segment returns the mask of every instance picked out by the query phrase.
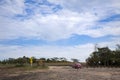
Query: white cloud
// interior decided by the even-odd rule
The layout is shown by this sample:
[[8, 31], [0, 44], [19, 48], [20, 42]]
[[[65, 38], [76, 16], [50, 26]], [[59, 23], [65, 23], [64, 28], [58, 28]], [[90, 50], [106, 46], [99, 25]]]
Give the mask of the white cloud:
[[5, 0], [2, 2], [4, 3], [0, 5], [0, 17], [1, 15], [4, 16], [8, 16], [6, 17], [14, 16], [16, 14], [23, 14], [24, 12], [25, 5], [24, 4], [24, 0]]
[[80, 14], [73, 12], [63, 10], [63, 11], [57, 14], [54, 14], [46, 16], [45, 17], [39, 14], [37, 14], [30, 19], [22, 21], [19, 21], [8, 19], [1, 17], [1, 37], [0, 37], [1, 39], [5, 39], [12, 38], [12, 39], [22, 37], [30, 38], [34, 37], [38, 38], [40, 37], [41, 39], [48, 40], [55, 40], [67, 38], [71, 37], [72, 34], [77, 34], [77, 31], [80, 30], [85, 30], [87, 27], [92, 25], [97, 18], [97, 17], [93, 15], [88, 13], [82, 14]]
[[[92, 12], [90, 11], [94, 12], [99, 11], [99, 10], [104, 12], [105, 11], [108, 9], [114, 8], [115, 9], [120, 9], [119, 5], [120, 7], [120, 2], [119, 4], [120, 1], [118, 0], [91, 0], [89, 3], [89, 0], [70, 0], [69, 2], [66, 0], [47, 0], [54, 3], [56, 3], [61, 4], [64, 8], [77, 12], [81, 12], [85, 11]], [[102, 14], [100, 13], [99, 13], [97, 14]]]
[[[119, 12], [115, 12], [119, 9], [118, 4], [120, 4], [116, 1], [112, 1], [112, 0], [106, 3], [100, 0], [98, 1], [94, 0], [90, 3], [88, 3], [82, 0], [80, 0], [80, 2], [77, 0], [72, 0], [68, 2], [70, 3], [66, 3], [66, 1], [60, 0], [56, 2], [61, 3], [62, 6], [63, 4], [63, 10], [57, 12], [57, 13], [44, 16], [42, 14], [38, 13], [37, 9], [41, 8], [40, 7], [36, 7], [35, 14], [29, 18], [22, 21], [18, 20], [11, 19], [11, 16], [9, 15], [21, 14], [25, 14], [24, 10], [25, 8], [24, 0], [20, 1], [16, 0], [14, 1], [10, 1], [6, 0], [6, 4], [0, 6], [2, 13], [1, 11], [0, 15], [3, 15], [0, 18], [0, 29], [1, 27], [0, 35], [0, 39], [14, 39], [22, 37], [29, 38], [36, 38], [46, 40], [55, 40], [64, 39], [68, 38], [72, 36], [72, 34], [85, 35], [87, 35], [93, 37], [100, 37], [108, 35], [120, 35], [119, 31], [120, 27], [119, 21], [117, 22], [107, 22], [106, 24], [102, 23], [97, 23], [97, 21], [102, 19], [114, 13], [118, 13]], [[92, 29], [97, 26], [98, 26], [102, 27], [97, 29]], [[73, 11], [72, 9], [70, 8], [73, 8], [77, 10]], [[80, 12], [79, 11], [80, 9], [84, 9]], [[114, 4], [112, 5], [111, 6], [111, 1]], [[76, 5], [78, 6], [77, 9], [76, 9]], [[7, 15], [8, 15], [8, 17], [4, 17]], [[66, 6], [64, 5], [67, 4]], [[116, 4], [117, 6], [114, 5]], [[54, 3], [54, 0], [53, 1]], [[103, 4], [100, 4], [101, 3]], [[16, 5], [13, 5], [14, 4]], [[79, 4], [81, 5], [78, 5]]]
[[13, 46], [9, 46], [1, 45], [0, 48], [0, 52], [2, 52], [5, 54], [1, 54], [2, 58], [7, 58], [11, 57], [12, 58], [16, 58], [22, 56], [20, 57], [24, 56], [28, 56], [29, 57], [34, 56], [38, 58], [42, 57], [46, 57], [44, 58], [49, 57], [47, 58], [56, 57], [66, 57], [67, 59], [76, 58], [81, 60], [79, 61], [85, 61], [85, 60], [93, 50], [93, 44], [86, 44], [84, 45], [80, 45], [71, 47], [57, 46], [15, 46], [11, 45]]
[[[0, 59], [11, 58], [15, 58], [19, 57], [26, 56], [30, 57], [33, 56], [37, 58], [43, 57], [47, 58], [56, 57], [66, 57], [68, 59], [75, 58], [80, 60], [81, 61], [85, 61], [90, 55], [94, 50], [95, 44], [91, 43], [87, 43], [87, 44], [80, 45], [70, 46], [46, 46], [48, 45], [40, 46], [23, 46], [15, 45], [17, 46], [13, 45], [0, 45], [0, 50], [2, 58], [0, 58]], [[108, 46], [110, 49], [115, 50], [116, 44], [120, 44], [119, 41], [115, 40], [117, 39], [115, 37], [114, 39], [110, 41], [102, 42], [98, 43], [98, 47], [104, 47]]]
[[84, 14], [85, 13], [89, 13], [95, 15], [100, 19], [104, 19], [109, 17], [115, 14], [120, 14], [120, 1], [118, 0], [91, 0], [89, 3], [89, 0], [70, 0], [69, 2], [66, 0], [50, 0], [48, 1], [53, 2], [61, 4], [63, 7], [64, 8], [69, 10], [73, 12], [80, 13], [80, 14], [83, 13]]
[[[114, 14], [120, 14], [120, 1], [118, 0], [93, 0], [89, 2], [85, 0], [70, 0], [68, 3], [68, 0], [49, 0], [50, 2], [62, 5], [63, 9], [55, 13], [52, 13], [51, 8], [50, 9], [47, 5], [36, 7], [34, 4], [32, 7], [32, 4], [28, 6], [27, 4], [27, 7], [24, 3], [24, 0], [4, 0], [5, 4], [0, 5], [0, 40], [11, 39], [17, 39], [22, 37], [27, 38], [44, 39], [42, 40], [52, 41], [57, 40], [70, 38], [73, 34], [83, 35], [87, 35], [91, 37], [101, 37], [109, 35], [116, 36], [120, 36], [120, 22], [118, 21], [114, 21], [103, 23], [99, 23], [98, 21], [106, 18], [113, 15]], [[70, 46], [66, 47], [62, 46], [21, 46], [17, 45], [17, 46], [12, 45], [10, 46], [0, 45], [0, 52], [5, 54], [0, 54], [3, 57], [12, 57], [27, 56], [46, 57], [61, 56], [69, 58], [80, 58], [81, 61], [84, 61], [93, 50], [95, 46], [91, 43], [87, 44], [74, 46]], [[112, 41], [97, 43], [101, 46], [107, 46], [114, 47], [112, 46], [118, 43], [119, 44], [120, 39], [115, 37]], [[26, 11], [24, 10], [28, 7], [34, 9], [34, 14], [32, 15], [27, 15]], [[31, 17], [24, 18], [23, 16], [23, 20], [19, 20], [19, 18], [15, 17], [16, 18], [12, 17], [16, 15], [17, 14], [26, 15]], [[49, 15], [44, 15], [39, 12], [43, 10], [48, 11]]]
[[[83, 33], [84, 34], [88, 35], [92, 37], [101, 37], [109, 35], [115, 36], [119, 36], [120, 34], [120, 22], [118, 21], [111, 21], [113, 22], [108, 22], [103, 24], [101, 23], [100, 25], [100, 23], [95, 26], [98, 26], [98, 28], [96, 27], [94, 27], [84, 30]], [[94, 28], [95, 28], [95, 29], [94, 30]]]

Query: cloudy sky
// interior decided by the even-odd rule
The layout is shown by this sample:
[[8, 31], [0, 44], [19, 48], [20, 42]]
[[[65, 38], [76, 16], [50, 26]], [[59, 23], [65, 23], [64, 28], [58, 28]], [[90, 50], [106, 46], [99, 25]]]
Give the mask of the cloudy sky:
[[105, 46], [109, 46], [113, 50], [116, 44], [120, 44], [120, 0], [0, 0], [0, 59], [4, 59], [10, 57], [15, 58], [23, 56], [27, 56], [29, 57], [34, 56], [38, 58], [40, 57], [44, 57], [48, 58], [53, 57], [65, 57], [69, 59], [72, 58], [76, 58], [80, 60], [81, 61], [85, 61], [85, 60], [90, 54], [90, 53], [94, 51], [94, 47], [96, 43], [100, 47]]

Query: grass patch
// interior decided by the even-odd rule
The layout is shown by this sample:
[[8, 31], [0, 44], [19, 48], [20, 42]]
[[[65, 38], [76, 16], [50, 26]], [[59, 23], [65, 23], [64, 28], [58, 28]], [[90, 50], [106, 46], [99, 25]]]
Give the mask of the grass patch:
[[0, 68], [3, 69], [16, 69], [29, 70], [27, 71], [31, 70], [42, 69], [48, 69], [49, 67], [45, 65], [43, 66], [40, 65], [40, 66], [33, 64], [33, 66], [32, 66], [29, 64], [24, 65], [22, 64], [3, 64], [5, 65], [0, 65]]

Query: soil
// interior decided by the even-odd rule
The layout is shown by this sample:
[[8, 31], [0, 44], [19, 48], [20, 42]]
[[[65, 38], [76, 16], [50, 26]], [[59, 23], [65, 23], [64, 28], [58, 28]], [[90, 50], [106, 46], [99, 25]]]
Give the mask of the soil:
[[39, 69], [36, 70], [24, 71], [24, 69], [20, 68], [14, 68], [10, 69], [12, 68], [8, 69], [0, 68], [0, 80], [120, 80], [120, 68], [84, 68], [77, 70], [78, 69], [74, 69], [68, 66], [50, 66], [49, 69], [45, 70], [39, 70], [41, 69], [37, 70]]

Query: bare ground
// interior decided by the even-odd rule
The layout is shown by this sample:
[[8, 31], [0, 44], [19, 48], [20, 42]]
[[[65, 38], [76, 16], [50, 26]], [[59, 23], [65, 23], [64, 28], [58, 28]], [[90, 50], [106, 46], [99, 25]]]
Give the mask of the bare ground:
[[83, 68], [78, 70], [74, 69], [70, 68], [72, 67], [66, 66], [49, 66], [51, 67], [47, 70], [40, 70], [24, 71], [23, 69], [17, 68], [13, 69], [15, 68], [11, 69], [0, 69], [0, 80], [120, 80], [120, 68]]

